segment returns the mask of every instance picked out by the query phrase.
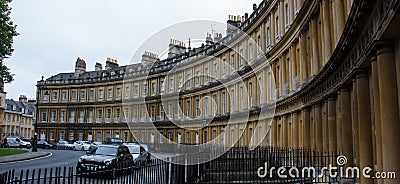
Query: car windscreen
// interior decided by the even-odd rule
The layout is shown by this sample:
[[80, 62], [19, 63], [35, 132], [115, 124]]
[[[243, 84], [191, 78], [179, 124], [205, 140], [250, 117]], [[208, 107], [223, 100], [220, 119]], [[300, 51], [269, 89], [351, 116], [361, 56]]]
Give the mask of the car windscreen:
[[131, 154], [139, 154], [140, 152], [140, 147], [136, 146], [126, 146], [128, 147]]
[[113, 147], [97, 147], [97, 148], [93, 150], [90, 154], [100, 155], [111, 156], [116, 156], [117, 154], [117, 148]]

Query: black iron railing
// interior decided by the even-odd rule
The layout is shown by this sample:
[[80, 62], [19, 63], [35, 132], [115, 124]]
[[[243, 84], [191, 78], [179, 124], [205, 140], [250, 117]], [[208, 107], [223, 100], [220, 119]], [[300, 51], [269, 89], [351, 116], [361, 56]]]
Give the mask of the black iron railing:
[[337, 166], [336, 162], [339, 152], [321, 152], [304, 149], [288, 149], [268, 147], [260, 147], [253, 150], [246, 148], [231, 148], [218, 158], [208, 162], [194, 165], [178, 165], [171, 161], [176, 161], [180, 159], [184, 159], [189, 163], [194, 163], [190, 159], [195, 158], [200, 160], [205, 154], [201, 154], [197, 157], [182, 156], [170, 158], [166, 161], [158, 159], [153, 159], [148, 163], [122, 163], [114, 166], [110, 169], [103, 166], [98, 166], [87, 164], [84, 169], [76, 167], [62, 167], [46, 169], [20, 170], [21, 171], [11, 170], [0, 174], [0, 184], [39, 184], [43, 183], [64, 184], [73, 184], [94, 183], [101, 184], [105, 183], [110, 184], [145, 184], [149, 183], [164, 184], [173, 184], [216, 183], [337, 183], [339, 182], [354, 183], [354, 178], [348, 178], [345, 180], [339, 176], [332, 177], [326, 168], [330, 166]]

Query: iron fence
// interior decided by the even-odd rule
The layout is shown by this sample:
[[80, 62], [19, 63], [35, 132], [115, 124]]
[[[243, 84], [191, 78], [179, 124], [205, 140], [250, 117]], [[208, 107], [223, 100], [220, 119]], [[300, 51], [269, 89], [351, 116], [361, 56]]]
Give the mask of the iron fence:
[[348, 183], [354, 183], [355, 179], [351, 178], [344, 180], [338, 176], [333, 178], [324, 168], [330, 166], [336, 166], [336, 158], [341, 154], [338, 152], [320, 152], [303, 149], [288, 149], [268, 147], [260, 147], [253, 150], [245, 148], [231, 148], [218, 158], [208, 162], [194, 165], [178, 165], [171, 161], [179, 159], [189, 159], [193, 158], [200, 159], [195, 157], [181, 156], [170, 158], [166, 161], [158, 159], [153, 159], [147, 164], [136, 163], [132, 164], [122, 163], [112, 169], [107, 169], [100, 166], [90, 166], [84, 170], [77, 167], [63, 167], [44, 169], [22, 170], [18, 171], [12, 170], [0, 174], [0, 184], [82, 184], [86, 183], [107, 184], [160, 184], [229, 183], [342, 183], [345, 181]]

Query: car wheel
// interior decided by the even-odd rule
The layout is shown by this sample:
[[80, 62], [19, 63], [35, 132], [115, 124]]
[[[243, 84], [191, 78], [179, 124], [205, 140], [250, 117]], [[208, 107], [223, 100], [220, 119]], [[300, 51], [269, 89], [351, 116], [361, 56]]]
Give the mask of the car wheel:
[[84, 151], [84, 148], [82, 146], [81, 151]]

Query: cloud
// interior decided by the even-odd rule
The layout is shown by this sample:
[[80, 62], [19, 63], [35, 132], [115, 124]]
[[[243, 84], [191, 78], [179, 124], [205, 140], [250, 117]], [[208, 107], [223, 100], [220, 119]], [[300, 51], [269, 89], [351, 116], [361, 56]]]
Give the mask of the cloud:
[[[242, 15], [246, 12], [251, 12], [252, 3], [247, 1], [233, 0], [220, 1], [210, 0], [197, 1], [193, 0], [171, 0], [167, 1], [151, 0], [146, 1], [130, 0], [117, 0], [113, 1], [103, 0], [46, 0], [28, 1], [20, 0], [12, 2], [12, 18], [20, 35], [14, 39], [14, 51], [13, 56], [5, 62], [15, 75], [15, 81], [6, 85], [7, 98], [17, 99], [21, 93], [34, 98], [36, 90], [35, 84], [43, 74], [46, 78], [61, 72], [74, 72], [74, 66], [77, 56], [86, 60], [88, 70], [93, 70], [95, 62], [104, 62], [107, 57], [114, 57], [119, 59], [120, 63], [124, 65], [128, 64], [137, 48], [150, 36], [163, 28], [179, 22], [191, 20], [210, 20], [225, 22], [228, 15]], [[166, 49], [169, 42], [165, 42]]]

